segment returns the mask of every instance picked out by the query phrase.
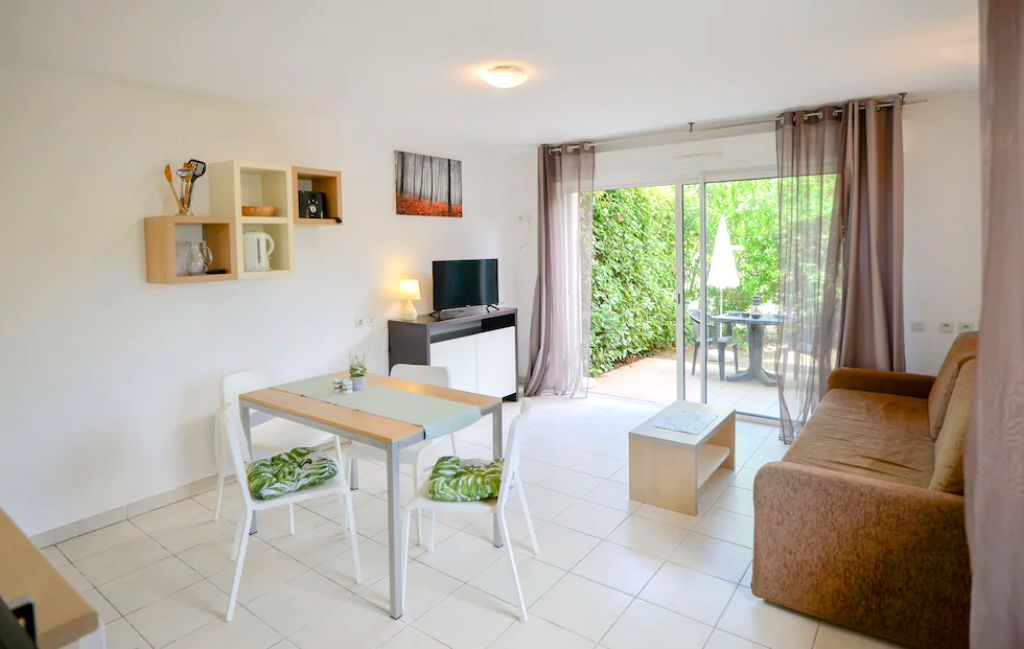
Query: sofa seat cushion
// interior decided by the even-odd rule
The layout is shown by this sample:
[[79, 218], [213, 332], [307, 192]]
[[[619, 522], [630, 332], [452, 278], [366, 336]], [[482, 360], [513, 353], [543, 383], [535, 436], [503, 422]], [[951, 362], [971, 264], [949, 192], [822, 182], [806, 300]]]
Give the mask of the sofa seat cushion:
[[935, 456], [928, 423], [928, 399], [841, 389], [835, 389], [827, 393], [785, 456], [784, 461], [834, 470], [916, 487], [928, 488], [933, 475]]

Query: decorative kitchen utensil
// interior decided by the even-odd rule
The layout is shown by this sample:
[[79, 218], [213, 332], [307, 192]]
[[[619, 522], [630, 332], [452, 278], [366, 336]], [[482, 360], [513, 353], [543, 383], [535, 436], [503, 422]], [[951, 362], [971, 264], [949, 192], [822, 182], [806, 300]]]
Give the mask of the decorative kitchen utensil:
[[[190, 193], [194, 172], [185, 179], [185, 180], [182, 192], [182, 203], [191, 214], [191, 200]], [[182, 168], [192, 171], [192, 166], [190, 162], [184, 162]]]
[[212, 253], [204, 241], [191, 241], [186, 243], [187, 249], [185, 260], [185, 270], [188, 275], [203, 275], [213, 260]]
[[205, 174], [206, 170], [206, 163], [192, 158], [187, 164], [191, 167], [193, 172], [187, 189], [187, 206], [191, 209], [191, 203], [195, 182]]
[[269, 258], [274, 250], [274, 240], [270, 235], [263, 232], [244, 232], [244, 247], [243, 251], [244, 263], [246, 272], [263, 272], [271, 270]]
[[183, 167], [176, 172], [181, 180], [181, 199], [180, 204], [184, 209], [183, 214], [189, 214], [189, 206], [187, 202], [185, 192], [187, 181], [192, 175], [192, 169], [189, 167]]
[[241, 210], [243, 216], [260, 216], [264, 217], [269, 216], [274, 216], [276, 212], [276, 206], [242, 206]]
[[175, 198], [176, 203], [179, 208], [179, 214], [188, 214], [174, 187], [171, 170], [169, 165], [165, 165], [164, 174], [168, 184], [170, 187]]

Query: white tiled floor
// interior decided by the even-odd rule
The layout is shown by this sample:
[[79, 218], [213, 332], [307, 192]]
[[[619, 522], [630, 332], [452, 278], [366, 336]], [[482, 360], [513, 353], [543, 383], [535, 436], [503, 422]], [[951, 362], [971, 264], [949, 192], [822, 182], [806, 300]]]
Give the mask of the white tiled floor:
[[[659, 408], [652, 404], [594, 395], [587, 399], [536, 398], [522, 474], [542, 553], [534, 557], [516, 499], [512, 498], [509, 522], [531, 620], [519, 623], [516, 598], [505, 555], [490, 544], [490, 520], [448, 513], [438, 518], [436, 552], [413, 546], [406, 614], [399, 622], [388, 617], [386, 505], [382, 498], [383, 470], [369, 462], [361, 465], [362, 490], [355, 495], [364, 583], [354, 583], [350, 541], [343, 537], [337, 500], [315, 501], [296, 512], [297, 535], [288, 535], [286, 512], [260, 516], [260, 533], [251, 539], [235, 621], [222, 621], [234, 565], [229, 560], [232, 531], [241, 499], [234, 484], [227, 488], [222, 521], [212, 523], [212, 491], [46, 549], [45, 553], [101, 613], [110, 649], [146, 648], [298, 649], [385, 647], [389, 649], [513, 649], [659, 649], [875, 649], [893, 646], [760, 601], [750, 591], [753, 532], [752, 485], [756, 469], [786, 452], [771, 427], [739, 421], [737, 431], [738, 469], [718, 471], [699, 493], [699, 516], [685, 516], [628, 500], [627, 431]], [[490, 420], [458, 433], [461, 455], [483, 457], [489, 454]], [[511, 421], [519, 406], [507, 403], [504, 420]]]

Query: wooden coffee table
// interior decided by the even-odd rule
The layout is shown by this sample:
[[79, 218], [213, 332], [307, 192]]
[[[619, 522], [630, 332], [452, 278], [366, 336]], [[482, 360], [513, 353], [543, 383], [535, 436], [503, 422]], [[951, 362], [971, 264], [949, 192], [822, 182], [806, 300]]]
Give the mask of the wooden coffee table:
[[[629, 499], [690, 515], [697, 515], [697, 491], [719, 467], [734, 468], [735, 458], [735, 410], [711, 405], [682, 401], [677, 401], [629, 433]], [[715, 419], [696, 435], [654, 427], [655, 423], [669, 410], [686, 410], [714, 415]]]

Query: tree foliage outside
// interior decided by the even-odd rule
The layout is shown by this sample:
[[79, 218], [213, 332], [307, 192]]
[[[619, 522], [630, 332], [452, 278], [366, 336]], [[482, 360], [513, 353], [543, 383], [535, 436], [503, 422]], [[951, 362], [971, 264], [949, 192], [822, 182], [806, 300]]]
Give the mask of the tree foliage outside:
[[593, 238], [591, 344], [591, 375], [598, 375], [633, 357], [644, 355], [673, 344], [675, 339], [675, 196], [673, 187], [649, 187], [595, 192], [593, 212]]
[[[708, 264], [711, 259], [720, 220], [725, 217], [732, 244], [740, 282], [740, 287], [721, 289], [709, 286], [709, 311], [717, 314], [720, 298], [726, 310], [747, 311], [752, 306], [755, 295], [759, 295], [762, 301], [777, 304], [779, 288], [779, 203], [777, 178], [764, 179], [711, 183], [707, 183], [707, 198]], [[697, 212], [693, 238], [699, 237], [699, 202], [697, 202]], [[699, 296], [699, 278], [697, 290], [687, 295]], [[693, 263], [693, 275], [698, 267]]]
[[[595, 191], [591, 375], [599, 375], [635, 358], [649, 355], [676, 345], [675, 318], [675, 190], [673, 186]], [[740, 285], [734, 288], [708, 288], [708, 307], [711, 314], [719, 313], [720, 300], [725, 311], [748, 311], [758, 294], [763, 303], [777, 304], [779, 287], [779, 229], [777, 180], [768, 179], [707, 183], [707, 259], [710, 263], [720, 220], [725, 217], [734, 251]], [[699, 309], [700, 293], [699, 185], [683, 186], [683, 302], [688, 308]], [[693, 340], [693, 322], [684, 318], [687, 341]], [[747, 338], [743, 327], [735, 327], [733, 333], [742, 343]]]

